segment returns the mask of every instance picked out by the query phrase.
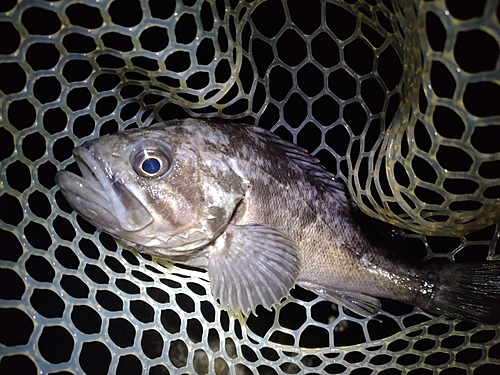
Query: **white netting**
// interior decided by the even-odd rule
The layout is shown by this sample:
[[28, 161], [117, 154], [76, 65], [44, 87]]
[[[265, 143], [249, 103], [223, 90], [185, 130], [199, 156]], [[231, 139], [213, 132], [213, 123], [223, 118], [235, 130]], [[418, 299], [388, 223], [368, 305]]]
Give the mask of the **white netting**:
[[275, 312], [258, 309], [259, 317], [250, 316], [242, 326], [214, 303], [204, 272], [163, 265], [124, 249], [76, 215], [54, 185], [54, 173], [60, 169], [76, 170], [70, 149], [89, 139], [132, 126], [146, 126], [156, 121], [189, 116], [217, 116], [258, 124], [308, 149], [347, 184], [354, 199], [365, 213], [419, 234], [405, 234], [415, 258], [445, 257], [458, 261], [498, 259], [500, 168], [499, 10], [498, 1], [413, 1], [368, 0], [361, 2], [294, 0], [243, 1], [149, 0], [81, 1], [3, 0], [0, 7], [0, 374], [58, 373], [99, 374], [234, 373], [431, 374], [482, 374], [500, 369], [500, 328], [433, 317], [414, 307], [383, 300], [383, 311], [374, 319], [364, 319], [302, 290], [294, 290], [291, 297]]

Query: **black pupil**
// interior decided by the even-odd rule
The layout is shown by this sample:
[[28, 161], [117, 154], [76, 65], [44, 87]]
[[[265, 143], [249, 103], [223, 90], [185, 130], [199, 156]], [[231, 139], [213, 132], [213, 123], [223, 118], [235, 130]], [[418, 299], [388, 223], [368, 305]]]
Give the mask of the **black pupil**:
[[155, 158], [148, 158], [143, 161], [142, 166], [143, 171], [147, 173], [152, 175], [157, 173], [160, 169], [161, 166], [159, 160]]

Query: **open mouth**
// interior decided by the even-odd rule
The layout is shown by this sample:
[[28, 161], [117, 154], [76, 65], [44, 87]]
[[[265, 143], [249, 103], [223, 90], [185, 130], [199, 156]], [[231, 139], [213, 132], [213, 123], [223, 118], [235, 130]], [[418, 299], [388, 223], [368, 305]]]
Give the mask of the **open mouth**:
[[81, 177], [66, 171], [61, 171], [56, 174], [56, 183], [60, 188], [67, 200], [78, 212], [91, 221], [110, 230], [117, 230], [136, 231], [142, 229], [153, 221], [152, 217], [143, 205], [126, 187], [123, 183], [114, 178], [110, 178], [106, 173], [100, 162], [96, 159], [88, 148], [81, 146], [74, 149], [73, 154], [83, 176]]

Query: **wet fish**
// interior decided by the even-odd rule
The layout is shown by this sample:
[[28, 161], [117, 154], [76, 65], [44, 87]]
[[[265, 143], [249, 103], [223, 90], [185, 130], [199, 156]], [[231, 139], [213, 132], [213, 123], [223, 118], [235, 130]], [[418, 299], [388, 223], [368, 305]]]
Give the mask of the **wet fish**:
[[424, 267], [407, 264], [367, 238], [352, 216], [353, 207], [340, 183], [304, 150], [259, 127], [194, 119], [167, 121], [142, 129], [129, 130], [95, 139], [75, 148], [73, 153], [82, 173], [83, 178], [66, 171], [57, 172], [56, 182], [72, 207], [92, 223], [138, 251], [171, 261], [206, 269], [211, 283], [211, 292], [224, 309], [249, 315], [259, 304], [269, 309], [287, 295], [296, 284], [364, 316], [375, 316], [381, 308], [380, 297], [393, 299], [448, 316], [489, 323], [500, 322], [500, 262], [494, 261], [477, 264], [452, 264]]

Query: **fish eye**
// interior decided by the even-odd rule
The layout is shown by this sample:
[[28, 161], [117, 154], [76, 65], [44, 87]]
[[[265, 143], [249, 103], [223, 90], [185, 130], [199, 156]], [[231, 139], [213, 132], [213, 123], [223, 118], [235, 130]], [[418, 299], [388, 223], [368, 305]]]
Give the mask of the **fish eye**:
[[139, 176], [152, 179], [163, 176], [170, 169], [171, 163], [171, 157], [165, 152], [158, 148], [146, 147], [148, 148], [141, 148], [131, 156], [131, 163], [134, 170]]
[[153, 175], [157, 173], [158, 173], [161, 168], [161, 161], [155, 157], [151, 157], [146, 159], [142, 162], [141, 169], [146, 173]]

